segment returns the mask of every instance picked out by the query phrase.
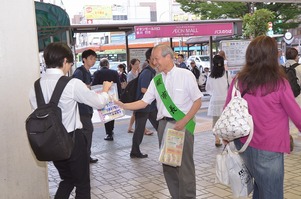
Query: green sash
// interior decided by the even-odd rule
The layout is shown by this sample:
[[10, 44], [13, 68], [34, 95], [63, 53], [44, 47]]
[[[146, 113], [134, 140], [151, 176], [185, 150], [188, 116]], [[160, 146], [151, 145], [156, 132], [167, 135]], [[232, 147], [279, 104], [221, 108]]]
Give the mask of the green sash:
[[[177, 107], [173, 102], [168, 93], [166, 90], [165, 86], [162, 79], [162, 74], [160, 74], [154, 77], [154, 81], [156, 88], [163, 103], [165, 107], [172, 117], [177, 121], [181, 120], [185, 115], [181, 110], [177, 108]], [[193, 136], [196, 123], [194, 122], [193, 118], [189, 120], [189, 121], [185, 126], [186, 130], [190, 132]]]

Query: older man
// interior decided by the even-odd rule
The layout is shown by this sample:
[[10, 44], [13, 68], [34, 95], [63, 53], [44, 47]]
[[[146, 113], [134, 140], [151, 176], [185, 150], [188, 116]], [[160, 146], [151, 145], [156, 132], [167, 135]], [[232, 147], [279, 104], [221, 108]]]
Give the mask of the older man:
[[[120, 95], [121, 91], [121, 85], [118, 73], [116, 70], [109, 69], [110, 64], [109, 63], [108, 59], [104, 58], [100, 60], [100, 63], [101, 69], [95, 72], [94, 74], [94, 78], [92, 82], [92, 85], [103, 84], [104, 81], [112, 81], [115, 83], [117, 83], [117, 87], [119, 95]], [[114, 127], [114, 125], [115, 119], [104, 124], [105, 125], [106, 137], [103, 139], [107, 141], [111, 141], [115, 140], [113, 138], [114, 131], [113, 133]]]
[[[162, 143], [163, 135], [167, 122], [172, 122], [175, 130], [185, 130], [185, 137], [182, 160], [181, 166], [177, 167], [170, 166], [163, 164], [163, 172], [171, 195], [173, 199], [181, 199], [196, 198], [196, 190], [195, 169], [193, 157], [194, 135], [194, 125], [195, 127], [194, 117], [201, 105], [201, 98], [203, 95], [199, 90], [193, 74], [188, 70], [177, 67], [174, 64], [174, 51], [168, 46], [160, 44], [153, 48], [152, 55], [154, 65], [158, 68], [160, 74], [155, 77], [151, 82], [146, 92], [141, 100], [131, 103], [124, 104], [121, 102], [115, 102], [125, 109], [134, 110], [143, 108], [150, 104], [155, 100], [157, 100], [157, 107], [158, 109], [157, 120], [159, 120], [158, 134], [159, 138], [159, 146]], [[166, 106], [164, 102], [162, 100], [157, 87], [159, 87], [163, 83], [172, 102]], [[180, 116], [176, 114], [181, 112]]]

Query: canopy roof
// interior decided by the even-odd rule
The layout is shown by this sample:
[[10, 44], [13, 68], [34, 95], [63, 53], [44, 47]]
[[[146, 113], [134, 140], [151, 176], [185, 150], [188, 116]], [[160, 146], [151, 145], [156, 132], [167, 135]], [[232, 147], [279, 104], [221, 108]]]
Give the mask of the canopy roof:
[[[210, 37], [211, 36], [200, 36], [198, 37], [192, 37], [188, 39], [187, 39], [185, 43], [188, 45], [192, 45], [205, 43], [209, 43]], [[232, 35], [230, 36], [212, 36], [212, 41], [214, 42], [218, 42], [222, 40], [230, 40], [234, 38]]]
[[64, 42], [68, 43], [74, 38], [70, 35], [73, 34], [69, 31], [70, 27], [70, 20], [68, 14], [60, 7], [52, 4], [37, 2], [35, 1], [36, 22], [37, 26], [38, 37], [39, 51], [43, 51], [43, 50], [47, 45], [53, 41], [54, 42]]
[[[143, 25], [140, 23], [120, 23], [122, 24], [114, 23], [101, 24], [79, 25], [70, 25], [70, 20], [68, 14], [60, 7], [52, 4], [37, 2], [35, 2], [36, 19], [38, 36], [39, 51], [43, 51], [48, 44], [52, 42], [64, 42], [73, 45], [73, 33], [94, 32], [118, 32], [122, 31], [126, 33], [126, 35], [133, 33], [136, 27]], [[173, 22], [147, 22], [142, 24], [145, 26], [163, 26], [170, 25], [181, 26], [199, 24], [205, 24], [228, 23], [234, 23], [234, 35], [241, 35], [242, 19], [224, 19], [222, 20], [209, 20], [195, 21]], [[126, 45], [128, 45], [128, 41], [126, 41]], [[195, 43], [193, 42], [189, 44]]]

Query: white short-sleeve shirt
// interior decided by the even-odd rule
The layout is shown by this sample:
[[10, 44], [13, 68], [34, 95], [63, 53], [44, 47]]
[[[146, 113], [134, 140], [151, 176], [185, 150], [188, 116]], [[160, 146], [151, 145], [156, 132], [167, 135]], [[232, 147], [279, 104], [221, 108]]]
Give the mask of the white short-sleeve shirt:
[[[186, 69], [180, 68], [175, 66], [166, 74], [161, 71], [163, 81], [165, 85], [167, 91], [174, 103], [183, 113], [187, 114], [190, 109], [195, 101], [204, 96], [199, 89], [196, 80], [195, 82], [195, 77], [192, 72]], [[157, 101], [157, 105], [158, 111], [157, 120], [161, 119], [164, 117], [171, 117], [171, 116], [165, 107], [157, 91], [154, 80], [153, 78], [142, 100], [148, 104], [151, 104], [152, 101], [156, 99]]]

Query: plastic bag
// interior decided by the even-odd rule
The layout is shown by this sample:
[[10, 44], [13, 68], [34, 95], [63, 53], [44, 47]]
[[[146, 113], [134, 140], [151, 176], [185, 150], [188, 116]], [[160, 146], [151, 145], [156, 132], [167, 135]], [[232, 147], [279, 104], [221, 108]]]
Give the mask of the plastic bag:
[[229, 175], [226, 163], [227, 154], [228, 156], [227, 150], [223, 150], [223, 152], [222, 153], [217, 155], [216, 160], [216, 176], [215, 181], [216, 183], [220, 183], [229, 186], [230, 184], [229, 179]]
[[232, 190], [234, 199], [235, 198], [242, 197], [246, 197], [253, 191], [254, 185], [253, 179], [239, 154], [236, 152], [231, 151], [229, 145], [226, 145], [228, 153], [226, 157], [226, 165], [228, 170], [229, 180], [230, 186]]
[[185, 137], [185, 131], [178, 131], [173, 129], [174, 124], [169, 122], [168, 121], [165, 128], [164, 135], [162, 141], [161, 149], [160, 150], [159, 161], [164, 164], [169, 165], [174, 167], [181, 166], [183, 153], [183, 149]]

